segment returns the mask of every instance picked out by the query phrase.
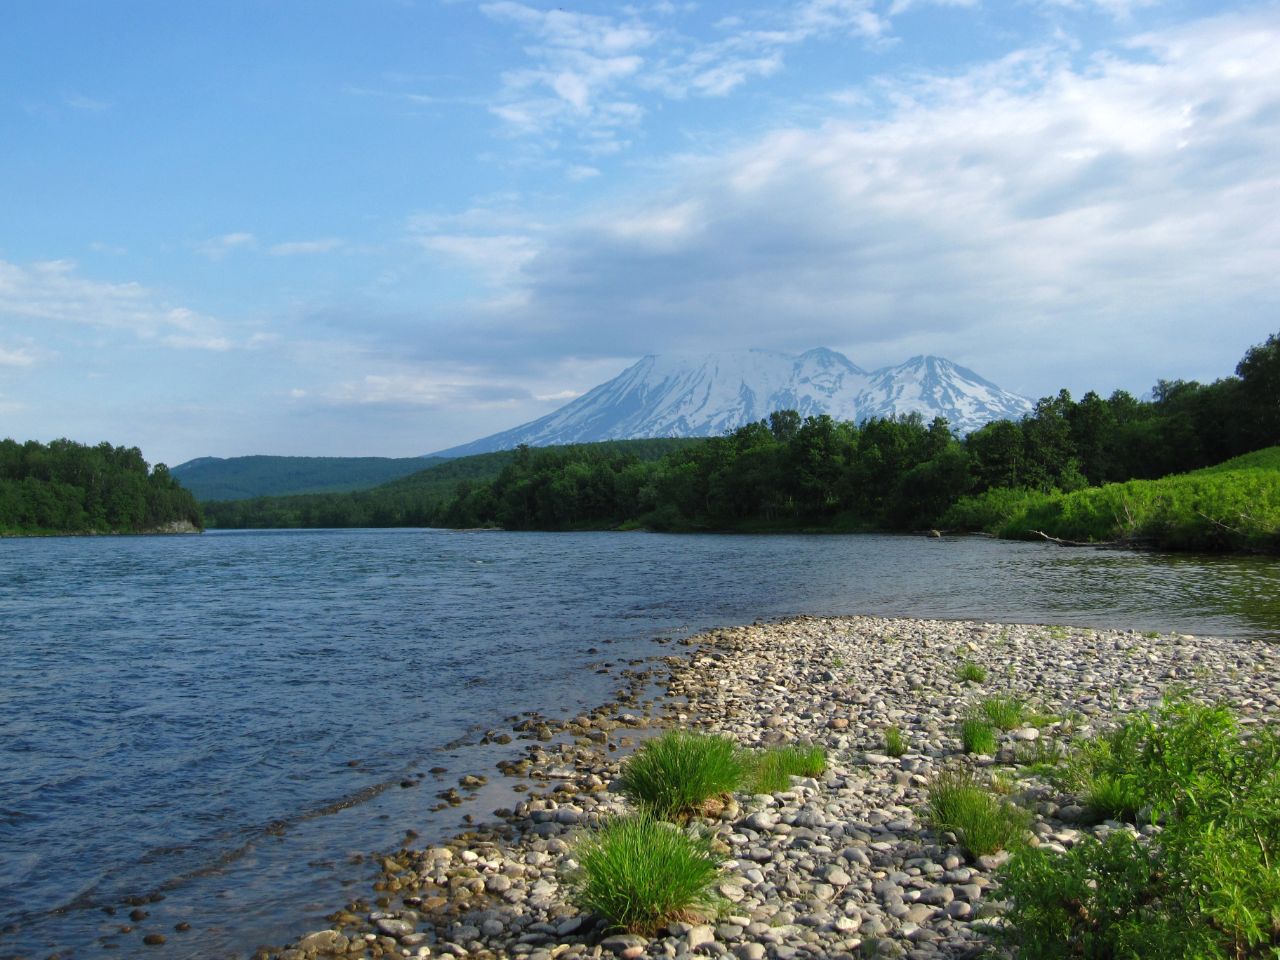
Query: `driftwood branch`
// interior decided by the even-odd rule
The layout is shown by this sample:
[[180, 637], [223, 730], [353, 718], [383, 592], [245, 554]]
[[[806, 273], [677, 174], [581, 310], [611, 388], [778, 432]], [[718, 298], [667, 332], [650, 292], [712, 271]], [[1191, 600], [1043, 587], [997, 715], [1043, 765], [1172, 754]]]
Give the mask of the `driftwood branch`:
[[1062, 546], [1073, 547], [1118, 548], [1128, 548], [1136, 545], [1136, 541], [1129, 539], [1123, 539], [1107, 541], [1073, 541], [1052, 536], [1040, 530], [1030, 530], [1029, 532], [1045, 540]]

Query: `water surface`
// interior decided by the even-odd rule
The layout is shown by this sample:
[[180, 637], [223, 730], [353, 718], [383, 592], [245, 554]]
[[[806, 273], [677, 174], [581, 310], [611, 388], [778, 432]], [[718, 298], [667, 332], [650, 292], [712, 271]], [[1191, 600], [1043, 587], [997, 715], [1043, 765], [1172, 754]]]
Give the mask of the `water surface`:
[[[141, 950], [137, 934], [118, 935], [127, 907], [112, 918], [101, 911], [131, 896], [164, 893], [139, 928], [167, 933], [170, 943], [147, 954], [158, 958], [245, 956], [255, 947], [325, 925], [322, 916], [367, 887], [367, 872], [350, 855], [394, 847], [411, 827], [427, 838], [454, 829], [457, 815], [431, 815], [433, 778], [401, 790], [431, 766], [492, 772], [492, 752], [451, 745], [526, 709], [560, 716], [606, 700], [618, 680], [588, 667], [653, 654], [653, 636], [799, 613], [912, 615], [1214, 633], [1254, 643], [1280, 638], [1280, 563], [1267, 559], [1168, 557], [983, 540], [866, 536], [690, 536], [369, 530], [237, 532], [173, 538], [71, 538], [0, 540], [0, 955], [121, 956]], [[194, 925], [186, 934], [172, 932], [178, 919]]]

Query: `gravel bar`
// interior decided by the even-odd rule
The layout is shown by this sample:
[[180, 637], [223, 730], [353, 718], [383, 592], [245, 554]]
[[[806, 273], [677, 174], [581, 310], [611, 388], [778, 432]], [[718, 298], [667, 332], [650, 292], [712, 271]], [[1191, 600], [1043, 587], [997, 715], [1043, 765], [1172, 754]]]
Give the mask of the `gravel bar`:
[[[1089, 823], [1075, 801], [1026, 768], [1134, 711], [1154, 708], [1171, 689], [1232, 705], [1243, 724], [1274, 723], [1280, 715], [1280, 647], [1258, 641], [1047, 626], [911, 619], [798, 617], [779, 622], [713, 630], [678, 642], [682, 649], [623, 672], [627, 684], [612, 702], [564, 722], [527, 718], [485, 739], [530, 741], [520, 758], [499, 765], [514, 782], [515, 805], [445, 844], [381, 854], [382, 876], [368, 896], [330, 915], [331, 928], [310, 933], [286, 948], [259, 951], [258, 958], [505, 957], [540, 960], [623, 957], [734, 957], [743, 960], [879, 956], [929, 960], [978, 956], [989, 947], [1003, 910], [997, 878], [1005, 853], [967, 859], [953, 837], [930, 830], [924, 819], [928, 784], [943, 769], [969, 766], [1001, 777], [1014, 800], [1034, 814], [1029, 842], [1063, 851], [1084, 835], [1135, 828], [1115, 822]], [[712, 731], [754, 747], [790, 742], [819, 743], [828, 749], [828, 772], [774, 795], [735, 796], [709, 828], [726, 860], [718, 891], [726, 906], [713, 923], [678, 922], [651, 938], [613, 932], [573, 907], [566, 888], [575, 837], [603, 817], [627, 811], [627, 804], [611, 788], [624, 757], [648, 734], [672, 726]], [[1004, 731], [994, 756], [966, 755], [957, 728], [985, 697], [1018, 697], [1038, 712], [1039, 723]], [[488, 780], [472, 773], [441, 797], [453, 804]], [[900, 758], [885, 755], [884, 734], [897, 726], [908, 746]], [[981, 683], [958, 679], [958, 667], [968, 660], [986, 669]]]

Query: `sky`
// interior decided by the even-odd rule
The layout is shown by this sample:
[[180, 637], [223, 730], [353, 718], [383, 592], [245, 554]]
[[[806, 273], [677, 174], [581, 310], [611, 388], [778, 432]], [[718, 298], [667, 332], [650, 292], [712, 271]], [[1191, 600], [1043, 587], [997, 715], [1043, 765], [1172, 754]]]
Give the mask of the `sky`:
[[459, 444], [546, 414], [648, 354], [832, 347], [869, 370], [924, 353], [945, 356], [1022, 395], [1149, 390], [1158, 379], [1217, 380], [1280, 324], [1280, 4], [1176, 0], [803, 0], [549, 4], [530, 0], [122, 0], [6, 0], [0, 12], [0, 436], [138, 445], [151, 463], [248, 454], [414, 456]]

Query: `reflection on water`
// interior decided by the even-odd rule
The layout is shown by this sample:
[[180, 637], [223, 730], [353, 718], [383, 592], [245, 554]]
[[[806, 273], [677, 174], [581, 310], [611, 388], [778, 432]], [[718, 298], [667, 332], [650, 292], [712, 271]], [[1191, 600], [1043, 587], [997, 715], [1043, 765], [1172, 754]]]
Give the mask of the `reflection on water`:
[[[399, 788], [439, 762], [455, 770], [489, 768], [494, 758], [449, 742], [524, 709], [559, 715], [606, 699], [616, 682], [586, 665], [648, 655], [652, 636], [799, 613], [872, 613], [1059, 623], [1231, 635], [1253, 643], [1280, 639], [1280, 563], [1262, 558], [1165, 557], [969, 539], [488, 533], [402, 530], [226, 533], [184, 538], [0, 540], [0, 929], [0, 954], [69, 948], [91, 957], [121, 923], [97, 909], [141, 892], [162, 891], [168, 899], [150, 906], [153, 924], [189, 920], [196, 929], [149, 954], [156, 957], [227, 956], [315, 925], [363, 875], [347, 855], [392, 846], [410, 826], [425, 836], [453, 826], [427, 812], [433, 790]], [[126, 955], [137, 941], [115, 937]]]

